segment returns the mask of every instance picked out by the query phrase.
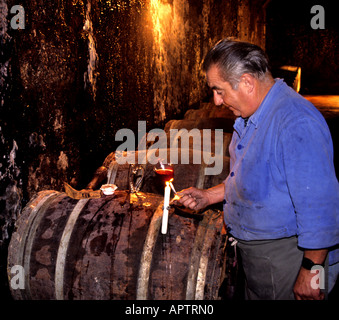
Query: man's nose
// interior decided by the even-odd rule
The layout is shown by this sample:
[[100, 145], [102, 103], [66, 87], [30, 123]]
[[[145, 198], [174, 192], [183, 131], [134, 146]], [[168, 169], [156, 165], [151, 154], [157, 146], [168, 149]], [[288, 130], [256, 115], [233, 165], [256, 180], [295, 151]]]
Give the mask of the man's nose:
[[213, 96], [214, 100], [214, 104], [217, 106], [219, 106], [223, 104], [224, 103], [223, 99], [220, 95], [215, 92], [214, 92]]

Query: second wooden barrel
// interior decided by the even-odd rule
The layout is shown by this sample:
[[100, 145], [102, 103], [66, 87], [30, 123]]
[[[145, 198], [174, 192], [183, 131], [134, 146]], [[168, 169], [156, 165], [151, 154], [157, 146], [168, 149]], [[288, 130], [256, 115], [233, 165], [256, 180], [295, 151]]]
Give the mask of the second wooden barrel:
[[[223, 182], [226, 178], [229, 172], [230, 160], [229, 156], [217, 156], [213, 161], [214, 154], [193, 149], [175, 148], [169, 149], [156, 149], [144, 151], [136, 151], [130, 154], [129, 162], [126, 154], [126, 162], [120, 165], [121, 161], [117, 161], [117, 153], [114, 152], [107, 156], [103, 164], [108, 170], [108, 174], [107, 183], [116, 184], [121, 189], [125, 190], [130, 189], [130, 175], [133, 168], [143, 167], [144, 175], [140, 190], [143, 192], [148, 192], [162, 195], [164, 192], [164, 186], [162, 182], [153, 170], [158, 158], [165, 163], [169, 163], [171, 158], [171, 151], [178, 156], [178, 161], [173, 163], [174, 173], [174, 179], [173, 183], [177, 191], [191, 187], [195, 187], [205, 189], [212, 187]], [[137, 164], [133, 166], [133, 163], [146, 163], [141, 165]], [[187, 162], [182, 160], [182, 154]], [[200, 159], [200, 163], [194, 160]], [[166, 156], [166, 161], [162, 158]], [[146, 157], [145, 161], [141, 160]], [[208, 164], [209, 159], [212, 161]], [[152, 159], [150, 162], [150, 156]]]
[[16, 229], [11, 238], [8, 257], [8, 270], [9, 282], [13, 276], [11, 272], [13, 266], [20, 266], [25, 272], [23, 287], [11, 290], [14, 299], [60, 299], [81, 300], [140, 299], [219, 299], [219, 290], [225, 275], [226, 245], [226, 236], [223, 226], [223, 218], [220, 212], [209, 209], [200, 215], [185, 215], [171, 208], [167, 235], [160, 234], [162, 213], [163, 197], [158, 195], [143, 193], [132, 194], [126, 191], [117, 191], [113, 195], [95, 199], [74, 200], [60, 192], [49, 190], [38, 193], [26, 206], [16, 224]]
[[224, 106], [215, 106], [214, 103], [202, 103], [199, 109], [188, 109], [184, 116], [184, 119], [191, 120], [201, 119], [212, 118], [226, 118], [235, 120], [236, 116], [233, 113], [228, 107]]
[[164, 129], [167, 132], [173, 129], [180, 129], [184, 128], [188, 130], [195, 129], [222, 129], [226, 132], [231, 133], [234, 131], [233, 124], [234, 126], [234, 119], [228, 118], [199, 118], [191, 120], [185, 119], [175, 120], [171, 120], [166, 123]]

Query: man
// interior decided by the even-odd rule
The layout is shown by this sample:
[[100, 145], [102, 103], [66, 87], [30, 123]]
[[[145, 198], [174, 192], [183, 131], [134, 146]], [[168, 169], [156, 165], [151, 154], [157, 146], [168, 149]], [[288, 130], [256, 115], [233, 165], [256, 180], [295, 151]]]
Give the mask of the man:
[[230, 174], [222, 184], [206, 190], [191, 188], [183, 190], [180, 203], [192, 209], [201, 209], [211, 204], [223, 201], [224, 207], [224, 218], [229, 234], [237, 240], [246, 279], [246, 298], [251, 299], [324, 299], [322, 274], [313, 273], [312, 267], [323, 271], [323, 266], [331, 265], [325, 275], [336, 275], [328, 278], [328, 289], [332, 288], [338, 273], [339, 249], [338, 251], [339, 235], [338, 221], [339, 213], [339, 187], [333, 164], [333, 147], [330, 132], [324, 119], [315, 107], [289, 87], [280, 79], [272, 79], [267, 58], [262, 48], [245, 42], [222, 40], [207, 54], [203, 65], [208, 85], [213, 91], [215, 105], [227, 105], [237, 117], [230, 147]]

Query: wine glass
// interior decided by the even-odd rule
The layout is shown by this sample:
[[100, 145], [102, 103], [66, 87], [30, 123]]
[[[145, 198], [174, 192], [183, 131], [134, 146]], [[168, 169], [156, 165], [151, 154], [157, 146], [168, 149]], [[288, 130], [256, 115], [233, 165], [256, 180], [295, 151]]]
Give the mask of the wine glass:
[[174, 177], [174, 170], [172, 165], [170, 164], [164, 164], [160, 161], [159, 161], [154, 168], [154, 170], [157, 175], [162, 181], [164, 185], [165, 185], [167, 181], [169, 182], [173, 181]]

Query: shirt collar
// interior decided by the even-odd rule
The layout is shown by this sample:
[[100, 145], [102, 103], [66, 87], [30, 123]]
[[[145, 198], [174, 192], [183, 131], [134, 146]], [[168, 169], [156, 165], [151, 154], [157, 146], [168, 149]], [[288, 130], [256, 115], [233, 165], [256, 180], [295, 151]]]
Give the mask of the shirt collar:
[[280, 89], [284, 82], [282, 79], [276, 78], [278, 79], [274, 79], [275, 83], [270, 89], [266, 95], [264, 99], [257, 110], [256, 111], [249, 119], [255, 126], [257, 128], [259, 124], [261, 119], [270, 111], [271, 107], [271, 103], [274, 98]]
[[[284, 83], [282, 79], [277, 78], [276, 80], [275, 78], [275, 84], [272, 86], [262, 102], [259, 107], [252, 116], [249, 117], [248, 123], [250, 122], [257, 128], [259, 124], [261, 119], [266, 115], [270, 108], [269, 107], [270, 104], [272, 99], [280, 89], [281, 85]], [[238, 117], [235, 122], [234, 127], [237, 132], [242, 131], [241, 128], [244, 128], [245, 122], [243, 118], [239, 117]]]

